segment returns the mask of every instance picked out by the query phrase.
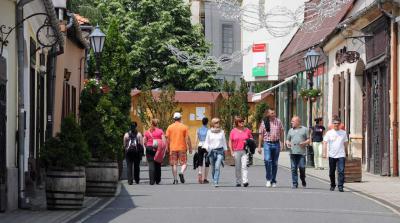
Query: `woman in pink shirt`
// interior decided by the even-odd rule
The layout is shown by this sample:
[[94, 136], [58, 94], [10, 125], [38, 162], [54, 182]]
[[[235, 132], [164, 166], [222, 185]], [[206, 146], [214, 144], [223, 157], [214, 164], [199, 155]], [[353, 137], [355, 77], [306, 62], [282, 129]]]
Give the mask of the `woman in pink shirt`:
[[158, 142], [165, 142], [165, 139], [163, 130], [159, 128], [157, 128], [159, 120], [157, 119], [152, 119], [152, 121], [151, 126], [149, 130], [145, 132], [144, 137], [144, 142], [146, 149], [146, 156], [148, 163], [149, 169], [149, 173], [150, 185], [154, 185], [154, 183], [159, 184], [161, 180], [161, 163], [159, 163], [154, 161], [154, 157], [156, 153], [158, 145]]
[[252, 138], [252, 134], [249, 129], [244, 127], [244, 119], [240, 117], [235, 117], [234, 123], [235, 127], [230, 133], [229, 141], [229, 145], [230, 151], [233, 156], [235, 160], [235, 165], [236, 187], [240, 187], [242, 183], [245, 188], [249, 185], [247, 175], [248, 175], [247, 164], [248, 156], [245, 150], [245, 144], [247, 139]]

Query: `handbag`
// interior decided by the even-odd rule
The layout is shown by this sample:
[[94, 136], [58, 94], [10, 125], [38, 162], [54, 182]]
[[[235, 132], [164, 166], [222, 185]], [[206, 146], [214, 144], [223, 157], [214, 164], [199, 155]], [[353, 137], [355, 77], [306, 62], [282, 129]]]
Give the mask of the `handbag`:
[[154, 139], [151, 132], [149, 132], [149, 134], [153, 140], [153, 144], [152, 146], [154, 150], [156, 150], [154, 157], [154, 161], [161, 164], [163, 161], [165, 156], [166, 150], [166, 146], [162, 139]]
[[158, 139], [154, 139], [154, 141], [157, 140], [158, 144], [158, 149], [157, 147], [156, 153], [154, 157], [154, 161], [158, 163], [163, 163], [164, 158], [166, 153], [166, 146], [164, 142], [162, 141], [164, 140]]

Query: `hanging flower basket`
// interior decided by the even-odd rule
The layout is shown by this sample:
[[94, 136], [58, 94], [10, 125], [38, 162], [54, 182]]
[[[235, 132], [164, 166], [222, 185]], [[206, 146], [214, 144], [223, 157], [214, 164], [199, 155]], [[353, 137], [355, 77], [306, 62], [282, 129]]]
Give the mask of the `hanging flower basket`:
[[317, 98], [315, 97], [310, 97], [311, 102], [316, 102], [317, 100]]
[[314, 98], [318, 98], [318, 97], [322, 96], [322, 93], [320, 89], [313, 89], [315, 88], [311, 89], [308, 91], [308, 97]]
[[309, 96], [308, 97], [309, 93], [308, 95], [309, 90], [307, 89], [301, 89], [299, 93], [301, 97], [302, 97], [304, 101], [307, 101]]

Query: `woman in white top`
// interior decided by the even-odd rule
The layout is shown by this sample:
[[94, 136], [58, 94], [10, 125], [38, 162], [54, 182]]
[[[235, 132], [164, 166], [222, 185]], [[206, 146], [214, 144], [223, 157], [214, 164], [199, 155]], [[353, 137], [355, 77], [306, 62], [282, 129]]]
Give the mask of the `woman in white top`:
[[219, 178], [220, 174], [220, 169], [222, 162], [224, 158], [224, 152], [227, 151], [227, 145], [225, 136], [225, 132], [220, 128], [220, 119], [218, 118], [213, 118], [211, 121], [211, 128], [207, 133], [205, 141], [202, 147], [208, 150], [210, 162], [212, 166], [212, 170], [213, 186], [218, 187]]

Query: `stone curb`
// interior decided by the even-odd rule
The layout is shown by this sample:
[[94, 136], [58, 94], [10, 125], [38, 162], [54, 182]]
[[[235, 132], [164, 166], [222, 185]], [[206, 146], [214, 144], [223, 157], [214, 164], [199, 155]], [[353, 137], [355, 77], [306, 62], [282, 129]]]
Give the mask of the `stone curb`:
[[75, 214], [66, 220], [61, 223], [82, 223], [88, 219], [101, 211], [112, 202], [113, 202], [120, 193], [121, 191], [121, 182], [119, 182], [117, 186], [117, 189], [115, 193], [114, 197], [106, 198], [101, 199], [85, 209], [76, 214]]

